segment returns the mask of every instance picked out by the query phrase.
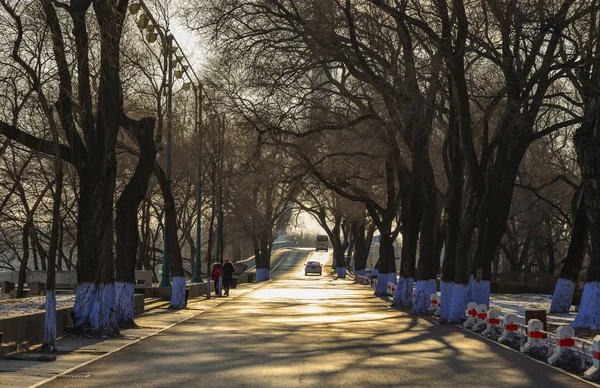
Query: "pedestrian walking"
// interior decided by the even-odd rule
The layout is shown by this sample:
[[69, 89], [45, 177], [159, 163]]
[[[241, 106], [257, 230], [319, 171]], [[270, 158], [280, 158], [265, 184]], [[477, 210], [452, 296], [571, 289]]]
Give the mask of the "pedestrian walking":
[[223, 281], [223, 285], [225, 292], [225, 296], [229, 296], [229, 290], [233, 282], [233, 278], [234, 268], [232, 262], [227, 259], [226, 259], [223, 266], [222, 271]]
[[218, 296], [218, 285], [221, 267], [221, 266], [220, 262], [215, 262], [213, 265], [212, 273], [211, 277], [214, 283], [214, 288]]

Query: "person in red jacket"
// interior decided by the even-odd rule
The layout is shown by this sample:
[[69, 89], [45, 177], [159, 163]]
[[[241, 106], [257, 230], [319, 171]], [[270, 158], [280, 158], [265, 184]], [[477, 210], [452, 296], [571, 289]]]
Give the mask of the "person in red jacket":
[[214, 283], [214, 289], [217, 294], [218, 294], [218, 287], [221, 265], [219, 262], [215, 262], [213, 265], [212, 273], [212, 277], [211, 277]]

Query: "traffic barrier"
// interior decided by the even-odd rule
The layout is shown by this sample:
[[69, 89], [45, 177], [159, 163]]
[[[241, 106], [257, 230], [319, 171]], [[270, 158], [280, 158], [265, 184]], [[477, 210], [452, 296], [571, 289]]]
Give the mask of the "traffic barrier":
[[518, 332], [518, 319], [517, 314], [509, 313], [504, 317], [504, 321], [502, 326], [503, 330], [503, 334], [498, 338], [498, 342], [502, 343], [508, 339], [512, 333]]
[[486, 329], [482, 332], [482, 335], [486, 335], [491, 332], [492, 328], [495, 327], [500, 327], [500, 311], [492, 309], [487, 312], [487, 325]]
[[542, 332], [543, 328], [543, 324], [540, 320], [534, 319], [530, 319], [527, 325], [527, 342], [520, 347], [520, 352], [524, 353], [528, 351], [532, 348], [537, 345], [544, 336]]
[[588, 370], [584, 372], [584, 378], [591, 380], [595, 379], [600, 377], [600, 335], [598, 335], [593, 339], [592, 352], [592, 360], [593, 366], [588, 369]]
[[371, 288], [376, 289], [377, 287], [377, 278], [373, 278], [371, 281]]
[[561, 326], [557, 328], [555, 339], [555, 350], [553, 354], [548, 358], [548, 362], [551, 366], [558, 360], [565, 349], [571, 347], [575, 347], [575, 339], [574, 341], [575, 334], [574, 329], [570, 326]]
[[469, 302], [467, 306], [467, 321], [462, 326], [466, 328], [473, 325], [477, 322], [477, 304], [474, 302]]
[[440, 298], [438, 294], [433, 292], [430, 296], [430, 306], [428, 309], [429, 312], [435, 315], [437, 311], [438, 315], [439, 315], [440, 302]]
[[394, 297], [396, 292], [396, 287], [397, 287], [396, 283], [392, 283], [391, 292], [391, 296]]
[[484, 304], [479, 304], [477, 307], [477, 320], [475, 324], [472, 328], [473, 331], [480, 329], [482, 326], [487, 325], [488, 307]]
[[393, 284], [392, 282], [388, 282], [387, 285], [387, 293], [388, 295], [392, 295], [392, 284]]

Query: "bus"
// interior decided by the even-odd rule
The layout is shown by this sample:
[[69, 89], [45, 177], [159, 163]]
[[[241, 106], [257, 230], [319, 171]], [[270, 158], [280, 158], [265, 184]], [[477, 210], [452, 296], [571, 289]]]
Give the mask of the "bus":
[[328, 244], [329, 240], [327, 235], [317, 235], [316, 240], [316, 251], [324, 250], [326, 253], [328, 250]]

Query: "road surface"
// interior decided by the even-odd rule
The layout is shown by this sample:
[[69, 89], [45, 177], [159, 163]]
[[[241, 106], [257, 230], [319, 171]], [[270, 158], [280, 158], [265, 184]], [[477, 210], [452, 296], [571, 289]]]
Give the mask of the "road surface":
[[303, 264], [308, 259], [327, 261], [331, 255], [293, 248], [272, 273], [272, 280], [253, 291], [231, 300], [169, 329], [166, 335], [150, 337], [72, 372], [73, 377], [56, 379], [43, 386], [52, 387], [366, 387], [585, 387], [590, 385], [482, 339], [452, 325], [437, 325], [430, 321], [389, 307], [389, 303], [373, 296], [372, 290], [345, 280], [334, 280], [325, 270], [323, 276], [304, 276]]

